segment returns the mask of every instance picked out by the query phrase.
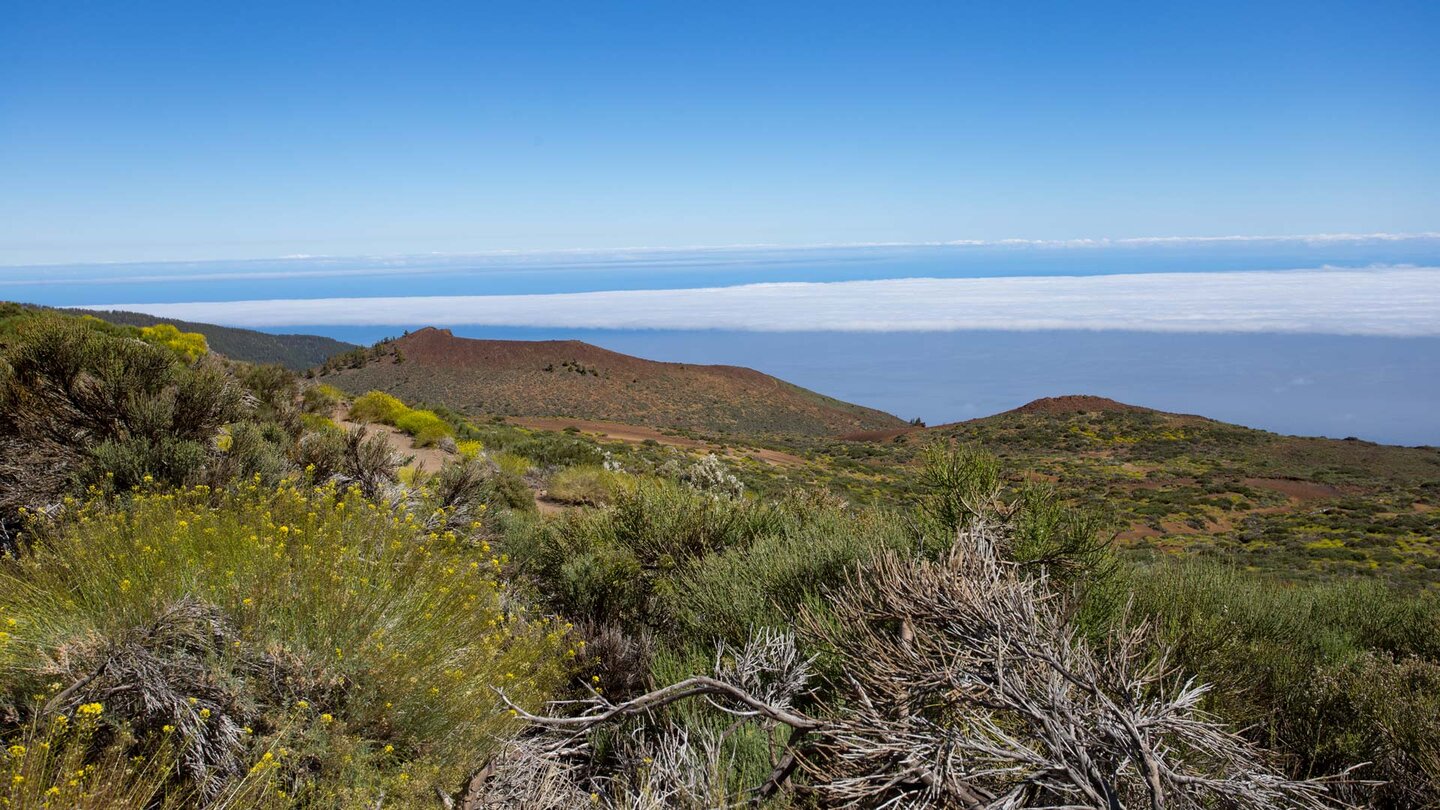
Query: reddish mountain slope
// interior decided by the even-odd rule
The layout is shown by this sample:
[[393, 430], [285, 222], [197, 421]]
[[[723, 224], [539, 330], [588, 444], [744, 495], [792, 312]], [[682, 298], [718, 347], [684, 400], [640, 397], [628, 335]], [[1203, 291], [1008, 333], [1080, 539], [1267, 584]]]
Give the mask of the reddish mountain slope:
[[1007, 413], [1056, 415], [1061, 414], [1113, 412], [1145, 412], [1151, 409], [1126, 404], [1108, 398], [1089, 395], [1066, 395], [1055, 397], [1046, 397], [1034, 400]]
[[836, 400], [747, 368], [655, 362], [614, 352], [578, 341], [512, 341], [457, 338], [447, 330], [427, 328], [400, 338], [362, 364], [325, 373], [324, 380], [354, 394], [374, 389], [387, 391], [410, 402], [439, 403], [469, 412], [519, 416], [563, 416], [663, 427], [752, 434], [775, 433], [829, 435], [902, 426], [903, 422], [889, 414]]

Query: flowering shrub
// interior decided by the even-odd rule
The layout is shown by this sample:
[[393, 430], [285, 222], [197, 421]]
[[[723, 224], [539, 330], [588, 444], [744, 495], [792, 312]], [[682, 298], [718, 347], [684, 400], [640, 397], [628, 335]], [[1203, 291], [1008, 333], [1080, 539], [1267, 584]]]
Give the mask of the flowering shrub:
[[372, 391], [355, 400], [349, 411], [349, 416], [352, 421], [381, 423], [396, 427], [413, 437], [416, 446], [428, 446], [455, 434], [453, 427], [433, 411], [413, 409], [391, 395], [377, 391]]
[[[563, 677], [570, 656], [564, 628], [529, 617], [499, 576], [504, 560], [448, 515], [423, 497], [410, 507], [368, 500], [358, 490], [287, 482], [271, 488], [253, 482], [228, 490], [139, 491], [118, 503], [99, 498], [71, 505], [71, 512], [51, 528], [38, 527], [33, 554], [0, 564], [0, 682], [6, 685], [4, 700], [32, 718], [79, 710], [109, 689], [128, 684], [126, 700], [107, 701], [103, 720], [137, 733], [142, 749], [154, 752], [157, 740], [174, 739], [186, 775], [214, 798], [270, 753], [290, 792], [359, 799], [383, 789], [391, 799], [452, 787], [514, 730], [513, 720], [491, 689], [498, 685], [523, 705], [540, 703]], [[56, 703], [51, 684], [78, 685]]]
[[207, 341], [203, 334], [194, 332], [182, 332], [172, 324], [161, 323], [153, 326], [139, 327], [140, 337], [147, 342], [169, 349], [187, 361], [192, 362], [209, 353]]
[[352, 421], [391, 424], [401, 415], [410, 409], [396, 397], [379, 391], [371, 391], [355, 399], [349, 409], [349, 417]]
[[679, 475], [679, 480], [694, 489], [721, 497], [740, 498], [744, 492], [744, 484], [730, 472], [724, 463], [715, 453], [710, 453], [697, 461]]

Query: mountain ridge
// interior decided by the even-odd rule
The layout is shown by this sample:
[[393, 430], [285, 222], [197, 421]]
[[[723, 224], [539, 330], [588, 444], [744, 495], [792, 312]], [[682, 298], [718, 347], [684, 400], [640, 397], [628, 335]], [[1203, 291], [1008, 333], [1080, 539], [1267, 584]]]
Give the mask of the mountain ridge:
[[703, 430], [740, 434], [795, 433], [807, 435], [836, 435], [857, 430], [892, 428], [905, 424], [898, 417], [811, 391], [756, 370], [738, 366], [689, 364], [647, 360], [575, 340], [529, 341], [460, 338], [446, 329], [427, 327], [382, 344], [351, 363], [328, 364], [318, 372], [325, 381], [353, 394], [381, 389], [410, 401], [436, 403], [463, 410], [508, 416], [585, 418], [675, 429]]
[[303, 333], [277, 334], [207, 323], [185, 321], [120, 310], [99, 310], [80, 308], [61, 308], [61, 312], [78, 315], [89, 315], [118, 325], [144, 327], [167, 322], [186, 332], [199, 332], [205, 336], [210, 349], [230, 359], [259, 364], [278, 364], [295, 371], [301, 371], [319, 364], [334, 354], [355, 349], [356, 345], [323, 336]]

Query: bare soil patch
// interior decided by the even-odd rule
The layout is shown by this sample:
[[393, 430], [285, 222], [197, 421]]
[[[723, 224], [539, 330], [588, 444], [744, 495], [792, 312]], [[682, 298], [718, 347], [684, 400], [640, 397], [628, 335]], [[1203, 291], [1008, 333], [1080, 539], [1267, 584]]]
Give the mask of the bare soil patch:
[[395, 427], [378, 423], [361, 423], [353, 422], [345, 418], [347, 411], [342, 407], [336, 410], [332, 417], [337, 424], [347, 430], [353, 427], [363, 427], [371, 434], [380, 434], [385, 436], [388, 444], [398, 455], [413, 459], [406, 466], [432, 473], [439, 471], [444, 464], [454, 456], [434, 447], [416, 447], [411, 437]]
[[1272, 478], [1247, 478], [1242, 481], [1247, 486], [1271, 490], [1301, 501], [1330, 499], [1344, 494], [1340, 488], [1330, 485], [1292, 479]]

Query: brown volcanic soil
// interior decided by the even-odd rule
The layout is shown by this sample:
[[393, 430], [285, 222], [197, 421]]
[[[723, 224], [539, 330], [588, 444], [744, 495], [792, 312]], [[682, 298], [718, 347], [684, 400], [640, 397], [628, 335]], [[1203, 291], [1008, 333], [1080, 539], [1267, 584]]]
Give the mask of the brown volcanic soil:
[[438, 403], [469, 412], [531, 417], [569, 417], [639, 425], [749, 434], [779, 433], [830, 435], [905, 426], [903, 421], [889, 414], [833, 399], [747, 368], [655, 362], [614, 352], [578, 341], [509, 341], [456, 338], [447, 330], [426, 328], [394, 341], [402, 361], [386, 355], [355, 369], [344, 369], [325, 375], [324, 380], [352, 394], [381, 389], [412, 403]]
[[1251, 487], [1267, 489], [1280, 493], [1298, 501], [1319, 500], [1337, 497], [1344, 494], [1344, 490], [1332, 485], [1300, 480], [1277, 478], [1252, 478], [1244, 478], [1242, 483]]

